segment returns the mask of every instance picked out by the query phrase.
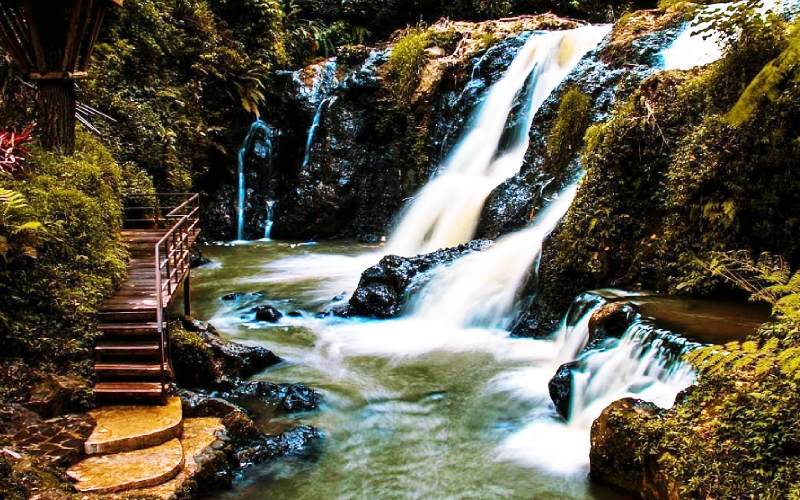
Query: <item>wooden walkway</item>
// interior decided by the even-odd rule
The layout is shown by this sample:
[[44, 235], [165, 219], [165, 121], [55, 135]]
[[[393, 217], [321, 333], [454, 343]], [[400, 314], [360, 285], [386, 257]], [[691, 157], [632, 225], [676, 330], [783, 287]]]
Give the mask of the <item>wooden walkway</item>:
[[167, 388], [173, 377], [169, 353], [169, 342], [164, 314], [181, 283], [188, 288], [189, 272], [189, 254], [199, 232], [196, 196], [188, 199], [196, 201], [187, 205], [153, 209], [152, 213], [170, 209], [164, 218], [154, 216], [151, 220], [129, 217], [125, 225], [146, 226], [138, 229], [124, 229], [121, 236], [129, 248], [130, 256], [127, 278], [116, 292], [101, 305], [98, 315], [99, 329], [102, 334], [95, 347], [95, 393], [99, 398], [125, 402], [142, 400], [165, 401]]

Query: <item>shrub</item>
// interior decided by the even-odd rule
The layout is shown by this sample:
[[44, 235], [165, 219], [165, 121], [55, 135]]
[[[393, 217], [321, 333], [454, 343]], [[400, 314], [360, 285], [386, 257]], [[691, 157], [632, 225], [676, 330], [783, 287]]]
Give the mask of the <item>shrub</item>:
[[[19, 252], [0, 262], [0, 293], [4, 298], [3, 315], [0, 319], [0, 347], [6, 356], [23, 356], [33, 365], [79, 368], [81, 363], [88, 369], [88, 352], [94, 333], [92, 325], [96, 307], [122, 277], [125, 270], [126, 252], [119, 238], [121, 211], [120, 191], [121, 175], [119, 167], [105, 148], [85, 133], [78, 133], [75, 156], [65, 157], [32, 147], [29, 162], [35, 167], [31, 176], [24, 182], [0, 179], [0, 186], [17, 192], [27, 200], [19, 221], [36, 221], [40, 224], [33, 252]], [[6, 219], [0, 227], [0, 235], [8, 241], [14, 238], [14, 226]]]
[[559, 105], [554, 123], [548, 135], [545, 168], [551, 175], [558, 175], [563, 173], [581, 148], [585, 132], [591, 123], [592, 101], [590, 97], [582, 92], [577, 88], [571, 88], [564, 95]]

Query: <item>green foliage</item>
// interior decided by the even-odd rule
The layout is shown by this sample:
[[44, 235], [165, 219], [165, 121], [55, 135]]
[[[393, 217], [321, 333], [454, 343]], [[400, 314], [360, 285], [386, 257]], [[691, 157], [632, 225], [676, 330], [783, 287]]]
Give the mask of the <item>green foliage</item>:
[[213, 164], [236, 164], [230, 151], [234, 139], [228, 136], [231, 123], [247, 120], [246, 113], [256, 113], [265, 104], [267, 79], [272, 70], [288, 63], [283, 30], [284, 14], [278, 0], [252, 0], [238, 1], [132, 0], [122, 9], [115, 9], [107, 23], [107, 31], [96, 48], [92, 76], [83, 89], [84, 99], [119, 121], [112, 126], [96, 123], [110, 140], [115, 156], [123, 163], [134, 163], [152, 176], [161, 190], [186, 191], [192, 187], [192, 179]]
[[[0, 226], [0, 235], [8, 242], [6, 260], [0, 259], [0, 293], [4, 298], [3, 314], [0, 318], [0, 347], [6, 356], [23, 356], [33, 365], [66, 367], [86, 364], [93, 334], [92, 324], [95, 308], [121, 278], [125, 270], [126, 252], [118, 237], [121, 214], [121, 173], [119, 167], [105, 148], [86, 134], [79, 132], [75, 155], [68, 158], [34, 148], [28, 160], [35, 167], [33, 175], [24, 181], [0, 180], [6, 196], [4, 223]], [[24, 245], [16, 243], [21, 236], [24, 227]]]
[[577, 88], [571, 88], [564, 94], [559, 105], [556, 118], [548, 136], [545, 167], [549, 173], [554, 175], [563, 174], [581, 147], [584, 135], [592, 120], [592, 102], [590, 97], [582, 92]]
[[420, 74], [427, 59], [425, 50], [431, 46], [431, 34], [427, 29], [419, 28], [411, 28], [394, 44], [388, 64], [390, 73], [393, 79], [393, 85], [400, 96], [408, 96], [415, 90], [418, 83]]
[[757, 254], [766, 251], [781, 254], [794, 263], [800, 259], [800, 241], [796, 240], [800, 219], [793, 208], [800, 202], [800, 179], [793, 168], [798, 151], [800, 85], [792, 78], [785, 78], [775, 90], [774, 99], [759, 99], [748, 121], [735, 128], [724, 117], [753, 80], [787, 46], [785, 29], [769, 30], [765, 25], [756, 25], [747, 45], [731, 45], [721, 61], [691, 72], [670, 72], [651, 76], [627, 101], [618, 105], [607, 122], [588, 129], [581, 161], [588, 172], [562, 228], [554, 236], [542, 269], [543, 299], [556, 311], [581, 290], [611, 283], [678, 292], [711, 293], [722, 283], [698, 266], [698, 257], [716, 251], [745, 249]]

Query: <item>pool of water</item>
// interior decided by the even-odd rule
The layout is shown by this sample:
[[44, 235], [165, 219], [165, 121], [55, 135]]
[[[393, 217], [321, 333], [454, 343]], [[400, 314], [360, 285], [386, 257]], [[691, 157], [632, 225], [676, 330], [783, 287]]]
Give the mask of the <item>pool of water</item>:
[[[534, 415], [557, 422], [544, 393], [534, 398], [503, 387], [508, 374], [529, 368], [539, 346], [536, 341], [508, 338], [506, 332], [472, 331], [440, 332], [434, 324], [317, 319], [312, 314], [325, 306], [317, 279], [286, 282], [284, 273], [268, 264], [284, 257], [321, 253], [352, 257], [370, 252], [370, 247], [349, 243], [306, 245], [271, 242], [232, 246], [210, 246], [203, 250], [213, 263], [193, 271], [193, 314], [199, 319], [208, 320], [224, 334], [239, 341], [263, 345], [287, 360], [258, 376], [276, 382], [302, 382], [322, 391], [326, 402], [319, 412], [283, 418], [313, 424], [326, 434], [319, 454], [313, 458], [288, 458], [248, 470], [233, 490], [215, 497], [235, 499], [277, 498], [308, 499], [345, 498], [511, 498], [596, 499], [620, 497], [588, 482], [586, 460], [564, 468], [575, 461], [567, 441], [553, 442], [554, 435], [533, 436], [529, 446], [546, 445], [538, 455], [541, 466], [533, 466], [504, 449], [502, 444], [519, 437]], [[272, 303], [284, 312], [301, 309], [303, 318], [284, 318], [278, 325], [251, 322], [248, 311], [255, 303]], [[262, 292], [237, 303], [220, 299], [229, 292]], [[586, 438], [562, 428], [567, 439]], [[319, 279], [339, 274], [342, 269], [332, 268]]]

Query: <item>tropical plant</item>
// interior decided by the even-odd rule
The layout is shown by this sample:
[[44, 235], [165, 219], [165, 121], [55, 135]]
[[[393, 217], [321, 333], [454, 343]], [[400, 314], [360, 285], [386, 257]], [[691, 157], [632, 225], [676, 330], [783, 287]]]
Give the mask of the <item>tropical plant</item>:
[[24, 145], [30, 141], [34, 125], [31, 124], [26, 127], [18, 134], [13, 131], [3, 131], [0, 135], [0, 173], [12, 177], [20, 177], [24, 172], [24, 160], [28, 153]]

